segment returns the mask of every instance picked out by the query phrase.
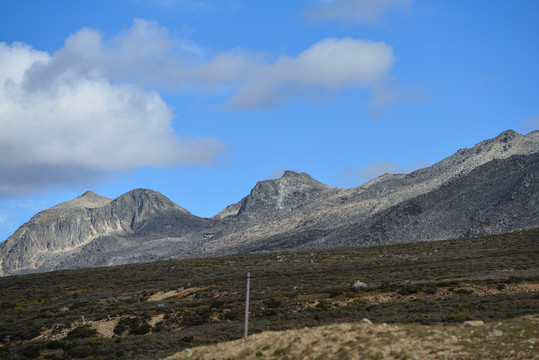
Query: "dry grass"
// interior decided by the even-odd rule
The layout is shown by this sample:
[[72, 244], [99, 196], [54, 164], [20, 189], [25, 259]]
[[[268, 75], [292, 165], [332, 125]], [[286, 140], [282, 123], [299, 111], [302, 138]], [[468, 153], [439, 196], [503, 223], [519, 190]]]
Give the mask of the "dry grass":
[[269, 332], [253, 335], [248, 338], [225, 343], [188, 349], [167, 358], [165, 360], [256, 359], [288, 359], [292, 360], [319, 359], [469, 359], [477, 358], [500, 359], [539, 359], [539, 353], [535, 348], [539, 330], [539, 316], [527, 316], [496, 323], [492, 323], [474, 327], [433, 325], [401, 324], [370, 324], [366, 322], [333, 325], [295, 330]]
[[[26, 355], [41, 351], [39, 358], [154, 359], [162, 358], [188, 347], [207, 345], [240, 338], [243, 333], [245, 274], [251, 271], [251, 332], [286, 330], [370, 319], [376, 324], [386, 323], [407, 329], [408, 325], [444, 326], [460, 330], [458, 323], [468, 319], [484, 321], [488, 326], [538, 313], [539, 285], [539, 228], [499, 236], [361, 248], [344, 248], [310, 251], [238, 255], [217, 258], [171, 261], [0, 278], [0, 359], [24, 359]], [[110, 333], [120, 320], [129, 318], [138, 324], [147, 324], [145, 335], [137, 335], [136, 331], [127, 329], [119, 335]], [[67, 338], [67, 334], [82, 325], [82, 315], [90, 329], [86, 332], [90, 337]], [[358, 279], [368, 284], [367, 288], [353, 289], [348, 285]], [[285, 355], [286, 347], [274, 348], [275, 356]], [[474, 344], [459, 344], [468, 348]], [[91, 328], [98, 331], [92, 336]]]

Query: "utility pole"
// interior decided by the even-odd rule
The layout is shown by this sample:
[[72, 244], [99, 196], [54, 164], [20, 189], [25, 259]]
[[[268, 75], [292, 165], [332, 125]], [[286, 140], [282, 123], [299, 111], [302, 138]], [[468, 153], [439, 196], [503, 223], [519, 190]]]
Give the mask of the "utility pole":
[[250, 282], [250, 272], [247, 273], [246, 290], [246, 295], [245, 314], [245, 321], [244, 334], [244, 338], [248, 338], [248, 332], [249, 312], [249, 302]]

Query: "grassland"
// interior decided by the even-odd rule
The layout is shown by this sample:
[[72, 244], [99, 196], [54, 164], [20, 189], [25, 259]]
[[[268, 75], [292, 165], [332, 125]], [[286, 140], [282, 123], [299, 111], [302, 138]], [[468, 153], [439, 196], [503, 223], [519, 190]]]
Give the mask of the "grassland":
[[[539, 228], [504, 235], [455, 240], [382, 246], [228, 256], [216, 258], [159, 262], [8, 277], [0, 278], [0, 359], [73, 359], [84, 358], [107, 359], [156, 359], [171, 355], [182, 349], [240, 338], [243, 334], [243, 319], [246, 273], [251, 272], [251, 312], [250, 333], [258, 333], [268, 330], [284, 330], [369, 319], [375, 323], [449, 325], [472, 319], [492, 323], [539, 313]], [[353, 288], [349, 285], [359, 279], [368, 287]]]

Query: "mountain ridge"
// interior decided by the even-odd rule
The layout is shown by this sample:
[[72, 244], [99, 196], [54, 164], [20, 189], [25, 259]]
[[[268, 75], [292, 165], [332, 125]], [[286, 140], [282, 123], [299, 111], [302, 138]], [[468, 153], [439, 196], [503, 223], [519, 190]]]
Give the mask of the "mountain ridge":
[[350, 189], [334, 187], [321, 183], [305, 173], [286, 171], [281, 178], [258, 182], [247, 196], [210, 218], [197, 217], [156, 191], [145, 189], [134, 189], [114, 199], [109, 199], [91, 192], [38, 213], [0, 245], [0, 275], [45, 271], [66, 268], [101, 266], [160, 259], [213, 256], [234, 253], [328, 247], [347, 245], [364, 245], [450, 238], [505, 232], [528, 226], [539, 226], [539, 214], [534, 204], [539, 202], [539, 130], [523, 136], [509, 129], [494, 138], [480, 142], [471, 148], [462, 149], [431, 166], [406, 174], [385, 174], [364, 184]]
[[[180, 207], [158, 192], [145, 189], [134, 189], [112, 200], [87, 192], [72, 201], [62, 203], [38, 213], [28, 222], [22, 225], [13, 235], [0, 245], [0, 254], [2, 258], [0, 265], [0, 275], [4, 275], [7, 268], [19, 268], [21, 263], [31, 267], [37, 268], [48, 261], [50, 257], [54, 257], [63, 253], [67, 254], [83, 247], [95, 240], [105, 237], [115, 237], [122, 236], [154, 238], [165, 234], [175, 236], [182, 235], [194, 229], [203, 228], [208, 221], [197, 217]], [[155, 227], [160, 227], [159, 235], [156, 235]], [[103, 206], [82, 206], [98, 203]], [[157, 224], [150, 221], [154, 218], [158, 218]], [[185, 228], [177, 227], [184, 224]], [[5, 253], [6, 247], [10, 250]]]

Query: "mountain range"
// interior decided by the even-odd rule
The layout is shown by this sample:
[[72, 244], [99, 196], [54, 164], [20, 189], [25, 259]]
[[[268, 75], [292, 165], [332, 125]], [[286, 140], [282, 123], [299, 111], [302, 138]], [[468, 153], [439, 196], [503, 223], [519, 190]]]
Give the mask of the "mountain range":
[[211, 218], [197, 217], [156, 191], [141, 189], [133, 190], [114, 199], [108, 199], [88, 191], [77, 198], [38, 213], [0, 245], [0, 276], [65, 269], [103, 266], [159, 260], [215, 256], [236, 253], [371, 245], [446, 239], [503, 233], [525, 228], [539, 227], [539, 130], [524, 135], [508, 130], [469, 149], [462, 149], [434, 165], [406, 174], [386, 174], [352, 189], [337, 188], [320, 183], [307, 174], [286, 171], [281, 178], [258, 182], [248, 195]]

